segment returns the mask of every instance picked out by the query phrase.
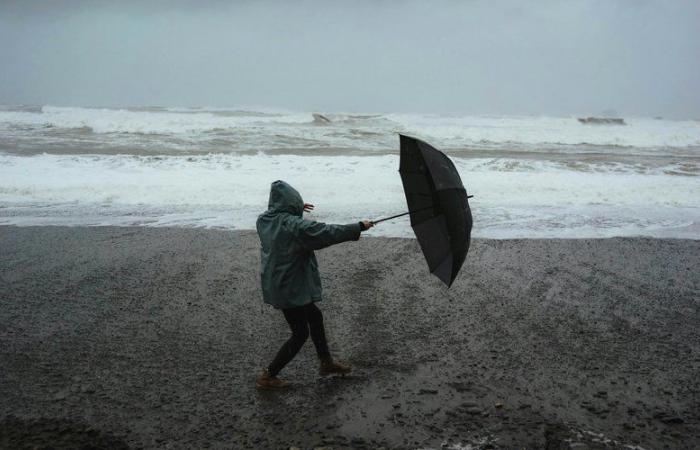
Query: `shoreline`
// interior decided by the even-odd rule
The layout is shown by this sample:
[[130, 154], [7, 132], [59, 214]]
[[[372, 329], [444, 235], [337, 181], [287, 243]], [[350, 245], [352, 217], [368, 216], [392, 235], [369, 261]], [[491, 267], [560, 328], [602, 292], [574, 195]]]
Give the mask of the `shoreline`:
[[281, 375], [294, 384], [288, 392], [257, 392], [253, 378], [289, 334], [281, 314], [262, 303], [259, 288], [259, 248], [255, 232], [183, 228], [105, 227], [0, 227], [0, 368], [0, 442], [32, 434], [48, 443], [61, 428], [74, 443], [92, 433], [135, 448], [260, 448], [328, 446], [334, 448], [438, 448], [443, 444], [489, 448], [565, 448], [577, 442], [600, 448], [655, 447], [694, 448], [700, 443], [700, 279], [700, 240], [647, 238], [559, 239], [474, 239], [462, 271], [450, 290], [429, 274], [415, 239], [370, 237], [317, 252], [324, 290], [323, 309], [331, 351], [354, 366], [351, 376], [320, 379], [310, 341]]

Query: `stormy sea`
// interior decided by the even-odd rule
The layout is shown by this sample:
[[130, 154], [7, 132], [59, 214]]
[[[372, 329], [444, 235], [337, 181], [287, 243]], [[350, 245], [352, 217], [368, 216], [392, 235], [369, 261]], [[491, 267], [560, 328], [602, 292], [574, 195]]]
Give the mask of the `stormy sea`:
[[[700, 239], [700, 121], [625, 117], [623, 121], [600, 123], [580, 120], [576, 117], [431, 115], [427, 114], [347, 114], [318, 111], [301, 112], [266, 108], [169, 108], [161, 107], [111, 108], [39, 106], [0, 106], [0, 225], [151, 226], [253, 229], [257, 215], [266, 208], [269, 183], [280, 178], [295, 186], [316, 209], [310, 217], [323, 222], [348, 222], [365, 218], [376, 219], [406, 211], [398, 169], [399, 133], [415, 136], [439, 148], [452, 158], [468, 191], [474, 219], [473, 236], [487, 238], [582, 238], [638, 236]], [[377, 226], [369, 233], [378, 236], [412, 236], [406, 217]]]

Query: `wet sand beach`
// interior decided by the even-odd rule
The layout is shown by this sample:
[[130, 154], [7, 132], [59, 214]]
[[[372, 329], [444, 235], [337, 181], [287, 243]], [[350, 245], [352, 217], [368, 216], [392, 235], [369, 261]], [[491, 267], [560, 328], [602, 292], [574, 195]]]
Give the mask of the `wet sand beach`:
[[363, 237], [358, 243], [347, 243], [317, 252], [326, 298], [321, 303], [332, 353], [355, 367], [350, 377], [320, 378], [311, 341], [281, 375], [294, 384], [287, 392], [259, 392], [253, 387], [256, 374], [267, 364], [289, 333], [283, 315], [262, 303], [259, 282], [259, 248], [256, 233], [194, 229], [89, 227], [0, 227], [0, 448], [23, 448], [52, 444], [56, 448], [74, 448], [88, 443], [98, 448], [311, 448], [323, 446], [334, 448], [591, 448], [699, 448], [700, 436], [700, 241], [635, 238], [563, 240], [475, 240], [459, 277], [449, 291], [428, 271], [415, 239]]

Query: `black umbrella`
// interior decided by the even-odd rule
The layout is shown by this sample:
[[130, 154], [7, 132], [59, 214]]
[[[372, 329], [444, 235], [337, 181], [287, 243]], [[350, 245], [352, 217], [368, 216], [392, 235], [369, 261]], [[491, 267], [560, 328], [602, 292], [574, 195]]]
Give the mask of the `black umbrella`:
[[374, 221], [376, 223], [409, 214], [411, 224], [432, 273], [449, 286], [453, 283], [466, 257], [469, 248], [472, 223], [472, 217], [468, 202], [468, 196], [453, 162], [443, 153], [423, 141], [400, 134], [400, 172], [408, 206], [409, 212]]

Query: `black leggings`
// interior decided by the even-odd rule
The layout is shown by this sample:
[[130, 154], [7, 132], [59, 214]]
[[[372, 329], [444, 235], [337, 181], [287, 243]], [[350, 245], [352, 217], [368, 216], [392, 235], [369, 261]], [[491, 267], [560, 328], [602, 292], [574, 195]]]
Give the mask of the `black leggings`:
[[282, 310], [292, 332], [292, 336], [281, 347], [272, 363], [268, 367], [268, 372], [271, 376], [275, 376], [294, 358], [305, 342], [310, 334], [318, 355], [321, 360], [325, 360], [330, 359], [330, 354], [327, 343], [324, 329], [322, 313], [313, 302], [304, 306], [286, 309]]

